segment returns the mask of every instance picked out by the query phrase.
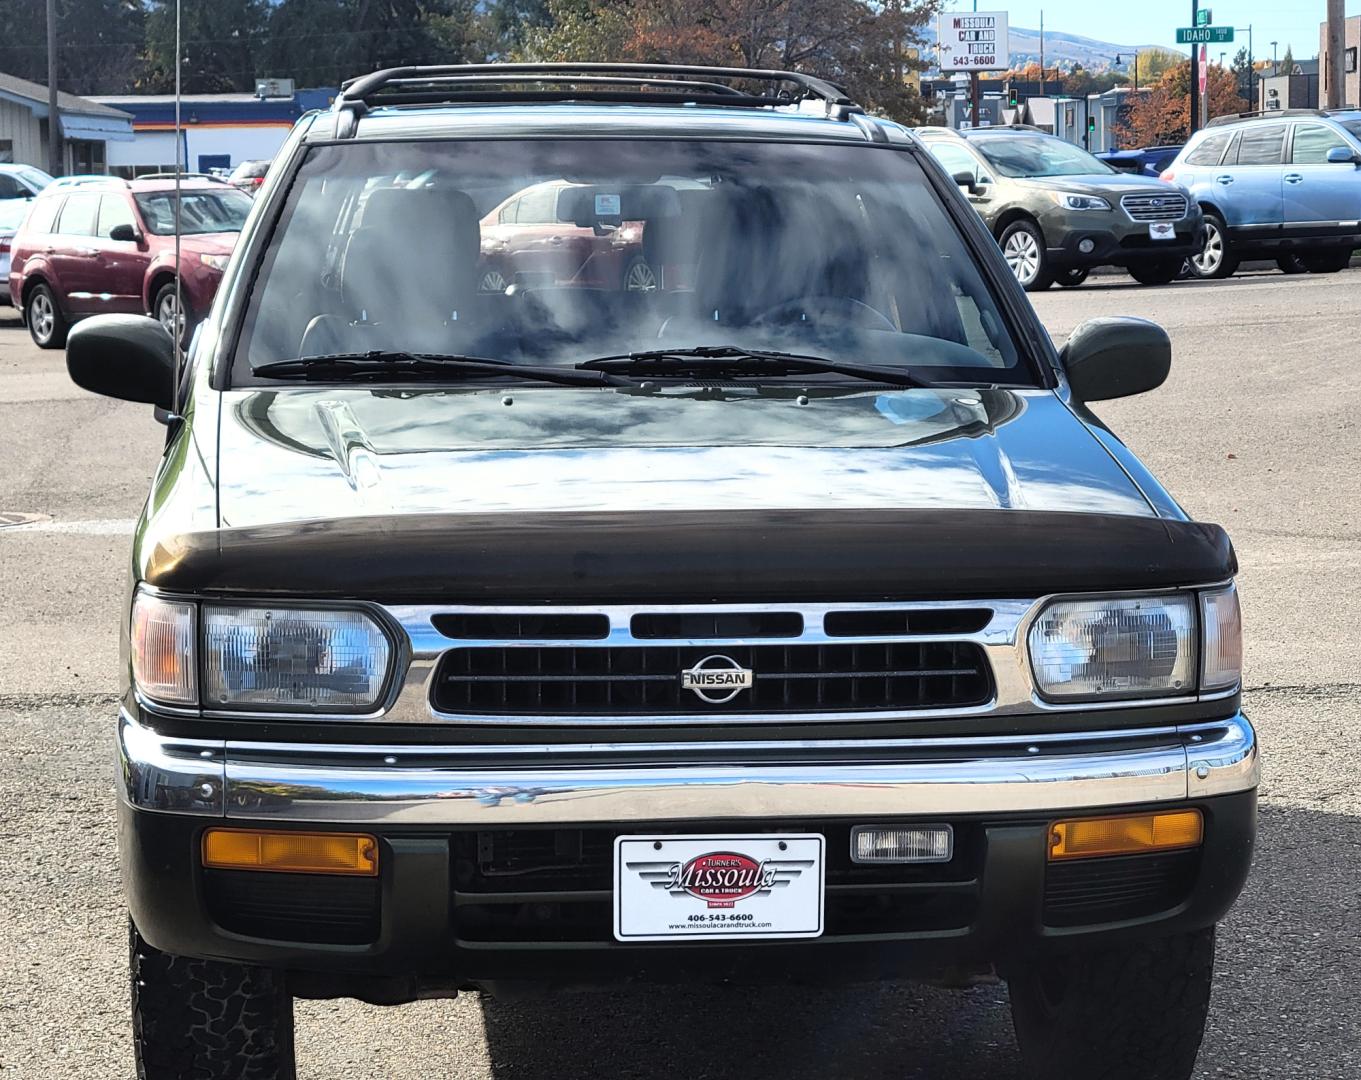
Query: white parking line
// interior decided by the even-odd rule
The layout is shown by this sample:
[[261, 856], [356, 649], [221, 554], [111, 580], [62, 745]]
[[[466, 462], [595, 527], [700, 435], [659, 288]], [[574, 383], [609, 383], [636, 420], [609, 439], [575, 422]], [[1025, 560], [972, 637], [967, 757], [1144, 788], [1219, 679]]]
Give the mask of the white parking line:
[[93, 519], [72, 521], [41, 521], [0, 529], [0, 537], [11, 534], [33, 533], [37, 532], [82, 535], [123, 535], [132, 533], [136, 525], [136, 519]]

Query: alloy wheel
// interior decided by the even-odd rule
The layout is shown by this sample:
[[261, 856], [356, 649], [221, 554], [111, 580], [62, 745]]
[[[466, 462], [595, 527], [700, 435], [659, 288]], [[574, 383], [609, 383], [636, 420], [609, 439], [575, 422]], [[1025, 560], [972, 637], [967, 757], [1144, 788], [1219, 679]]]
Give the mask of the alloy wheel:
[[627, 291], [651, 291], [657, 289], [657, 282], [655, 274], [647, 262], [641, 259], [636, 259], [628, 268], [625, 278], [625, 287]]
[[1224, 254], [1224, 238], [1218, 226], [1207, 220], [1204, 225], [1205, 233], [1205, 245], [1199, 254], [1191, 256], [1191, 260], [1199, 273], [1206, 276], [1214, 274], [1223, 262]]
[[490, 270], [483, 275], [479, 283], [479, 291], [485, 293], [504, 293], [508, 285], [502, 273], [496, 270]]
[[44, 291], [38, 291], [32, 298], [29, 315], [34, 336], [40, 341], [44, 343], [50, 340], [55, 326], [55, 311], [50, 296]]
[[1035, 239], [1027, 230], [1017, 230], [1007, 238], [1003, 253], [1007, 263], [1019, 283], [1024, 286], [1032, 283], [1037, 275], [1040, 263], [1040, 254], [1038, 245]]
[[184, 331], [184, 320], [182, 314], [178, 312], [178, 307], [176, 295], [172, 290], [163, 296], [159, 302], [156, 315], [157, 319], [166, 330], [173, 337], [177, 334], [182, 335]]

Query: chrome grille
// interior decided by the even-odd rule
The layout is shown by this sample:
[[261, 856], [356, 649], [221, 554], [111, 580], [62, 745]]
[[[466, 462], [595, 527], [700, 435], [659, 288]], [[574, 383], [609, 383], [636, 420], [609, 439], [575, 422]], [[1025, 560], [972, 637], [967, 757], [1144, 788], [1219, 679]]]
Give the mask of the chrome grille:
[[1144, 222], [1161, 222], [1178, 221], [1185, 217], [1189, 203], [1183, 194], [1173, 191], [1163, 193], [1135, 194], [1122, 197], [1121, 205], [1133, 220]]
[[[977, 707], [993, 697], [988, 664], [980, 646], [968, 641], [898, 641], [854, 644], [731, 644], [592, 646], [500, 646], [452, 649], [445, 653], [434, 678], [433, 703], [438, 712], [479, 715], [610, 716], [695, 716], [743, 714], [807, 714]], [[752, 674], [752, 685], [724, 701], [709, 701], [682, 685], [681, 673], [716, 655]]]

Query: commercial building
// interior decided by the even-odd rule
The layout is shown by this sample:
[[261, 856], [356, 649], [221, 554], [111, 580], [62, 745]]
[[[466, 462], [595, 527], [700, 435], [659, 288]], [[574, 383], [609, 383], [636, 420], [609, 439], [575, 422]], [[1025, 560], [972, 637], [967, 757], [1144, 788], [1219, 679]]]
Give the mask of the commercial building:
[[[1361, 106], [1361, 73], [1358, 69], [1358, 51], [1361, 47], [1361, 16], [1351, 16], [1344, 20], [1344, 78], [1341, 99], [1344, 105]], [[1329, 73], [1332, 68], [1328, 61], [1327, 32], [1327, 22], [1320, 23], [1318, 58], [1323, 72], [1319, 92], [1320, 100], [1327, 101]]]
[[[182, 144], [181, 158], [188, 171], [207, 172], [213, 169], [230, 169], [244, 160], [272, 159], [296, 120], [309, 109], [329, 107], [337, 91], [330, 89], [293, 91], [283, 96], [261, 96], [253, 94], [182, 95], [180, 108]], [[110, 173], [128, 178], [147, 173], [173, 170], [176, 162], [175, 131], [175, 100], [173, 95], [100, 96], [97, 101], [131, 114], [134, 139], [111, 150], [108, 164]]]
[[[59, 129], [63, 140], [61, 171], [65, 173], [103, 173], [112, 147], [133, 141], [132, 117], [126, 112], [92, 100], [65, 93], [58, 93]], [[44, 85], [0, 73], [0, 163], [28, 164], [46, 170], [49, 165], [49, 90]]]

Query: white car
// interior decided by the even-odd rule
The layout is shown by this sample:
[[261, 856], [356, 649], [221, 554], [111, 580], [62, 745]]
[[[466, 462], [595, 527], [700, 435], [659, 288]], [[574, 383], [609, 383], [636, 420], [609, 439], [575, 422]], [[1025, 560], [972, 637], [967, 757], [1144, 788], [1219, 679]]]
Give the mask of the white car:
[[10, 303], [8, 287], [2, 284], [8, 281], [11, 241], [27, 213], [34, 197], [55, 179], [40, 169], [28, 165], [0, 164], [0, 304]]

